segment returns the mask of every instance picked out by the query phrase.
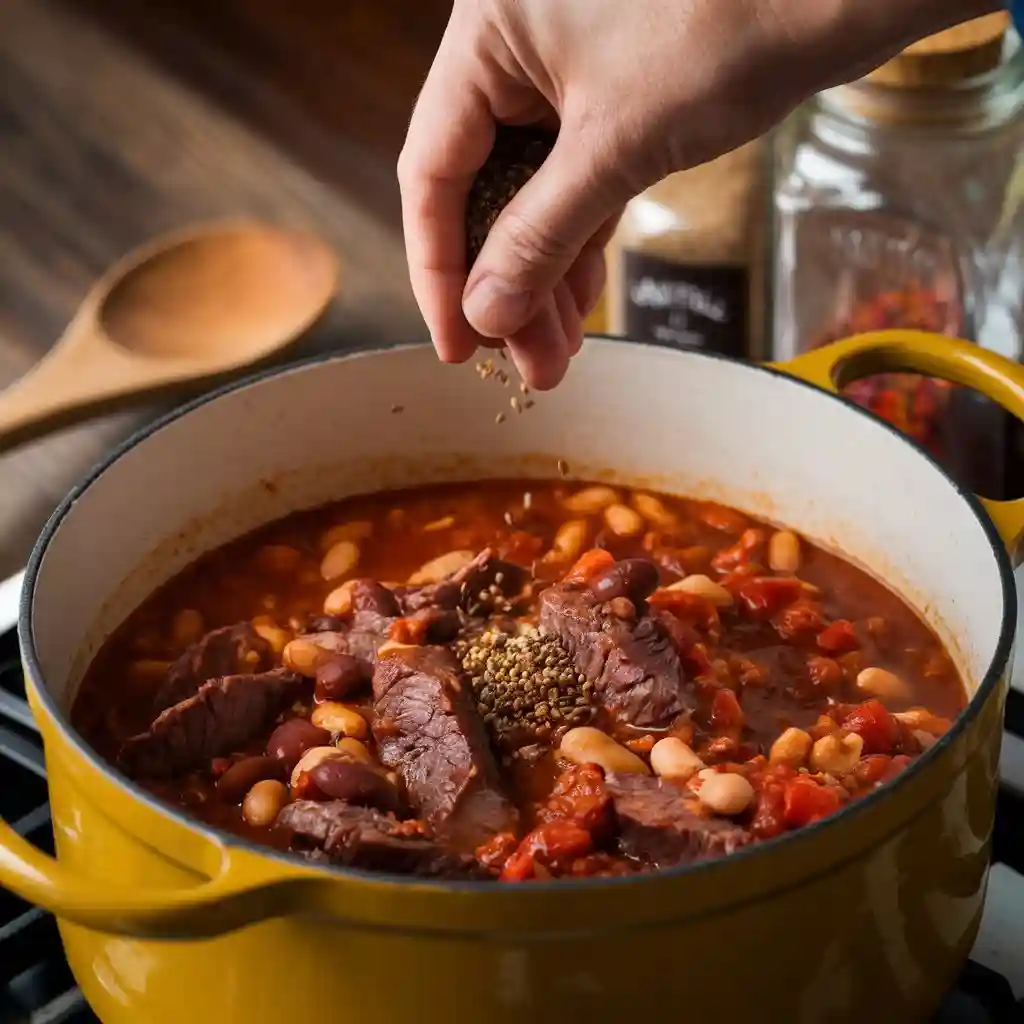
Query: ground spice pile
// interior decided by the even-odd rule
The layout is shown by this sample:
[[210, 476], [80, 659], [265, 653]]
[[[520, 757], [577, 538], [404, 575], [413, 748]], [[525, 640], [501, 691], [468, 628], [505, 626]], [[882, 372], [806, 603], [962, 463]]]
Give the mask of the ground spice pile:
[[583, 724], [591, 718], [593, 711], [593, 684], [585, 680], [576, 672], [569, 654], [554, 636], [544, 635], [532, 627], [518, 636], [490, 630], [462, 646], [458, 653], [471, 682], [478, 709], [500, 744], [507, 747], [516, 747], [528, 742], [551, 739], [559, 729]]

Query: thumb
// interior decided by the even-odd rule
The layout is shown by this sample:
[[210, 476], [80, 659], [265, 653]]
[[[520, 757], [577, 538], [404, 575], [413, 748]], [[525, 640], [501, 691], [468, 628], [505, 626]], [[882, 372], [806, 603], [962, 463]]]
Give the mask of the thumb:
[[472, 269], [463, 296], [463, 312], [472, 327], [485, 338], [508, 338], [528, 324], [578, 257], [585, 245], [633, 194], [622, 178], [610, 169], [614, 163], [596, 160], [592, 151], [564, 123], [550, 155], [497, 218]]

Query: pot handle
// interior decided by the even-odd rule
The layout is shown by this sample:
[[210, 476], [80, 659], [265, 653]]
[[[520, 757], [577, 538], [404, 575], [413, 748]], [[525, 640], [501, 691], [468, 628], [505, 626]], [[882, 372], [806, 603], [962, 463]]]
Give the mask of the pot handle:
[[[775, 369], [835, 393], [855, 379], [883, 372], [915, 372], [940, 378], [975, 389], [1024, 422], [1024, 366], [970, 342], [916, 330], [884, 330], [850, 337], [808, 352], [786, 362], [769, 364]], [[978, 496], [1016, 565], [1021, 561], [1024, 530], [1024, 500], [998, 501]]]
[[314, 905], [324, 882], [316, 872], [249, 855], [226, 846], [219, 847], [220, 860], [212, 877], [194, 886], [177, 888], [128, 888], [98, 876], [79, 876], [20, 836], [9, 824], [0, 818], [0, 885], [61, 918], [99, 932], [142, 938], [168, 939], [216, 937], [268, 918], [293, 913]]

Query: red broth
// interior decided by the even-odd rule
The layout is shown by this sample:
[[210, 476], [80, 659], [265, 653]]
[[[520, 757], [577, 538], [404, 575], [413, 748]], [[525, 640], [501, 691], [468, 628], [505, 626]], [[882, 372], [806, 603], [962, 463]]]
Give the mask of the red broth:
[[602, 485], [518, 480], [432, 487], [360, 497], [288, 517], [206, 555], [150, 596], [105, 643], [87, 673], [73, 710], [74, 723], [103, 756], [159, 796], [203, 821], [301, 855], [388, 872], [512, 881], [648, 871], [717, 856], [827, 817], [895, 776], [939, 738], [965, 704], [965, 688], [939, 639], [904, 601], [856, 567], [799, 537], [722, 506]]

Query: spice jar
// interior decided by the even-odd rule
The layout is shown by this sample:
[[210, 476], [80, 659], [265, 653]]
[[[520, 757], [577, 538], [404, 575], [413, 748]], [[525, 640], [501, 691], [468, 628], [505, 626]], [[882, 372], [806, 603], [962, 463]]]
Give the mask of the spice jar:
[[766, 199], [767, 146], [759, 139], [704, 165], [671, 175], [631, 201], [607, 250], [609, 331], [636, 339], [699, 348], [739, 357], [759, 357], [762, 332], [763, 249]]
[[[861, 80], [823, 92], [787, 121], [774, 140], [775, 207], [773, 229], [772, 356], [782, 360], [839, 337], [886, 327], [914, 328], [963, 337], [1017, 358], [1022, 327], [1022, 189], [1013, 185], [1024, 135], [1024, 61], [1003, 13], [975, 20], [919, 42]], [[931, 451], [963, 483], [996, 497], [1003, 491], [1003, 456], [1007, 419], [995, 406], [970, 390], [910, 374], [882, 374], [851, 383], [847, 396], [892, 422]]]

